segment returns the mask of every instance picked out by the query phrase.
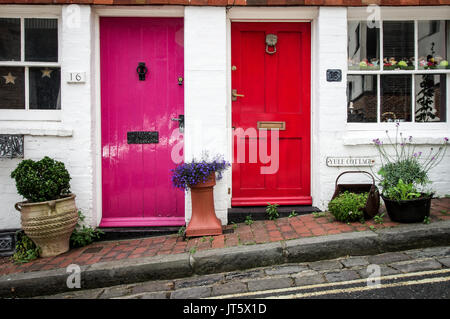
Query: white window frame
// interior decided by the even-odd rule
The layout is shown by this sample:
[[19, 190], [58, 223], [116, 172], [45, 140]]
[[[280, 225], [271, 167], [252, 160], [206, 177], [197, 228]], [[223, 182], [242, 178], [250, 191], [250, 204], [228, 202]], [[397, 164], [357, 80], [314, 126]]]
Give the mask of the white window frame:
[[[448, 131], [450, 128], [450, 118], [448, 112], [450, 109], [450, 69], [436, 69], [428, 70], [418, 69], [418, 21], [443, 20], [450, 20], [450, 18], [447, 13], [450, 8], [449, 6], [441, 6], [437, 7], [377, 7], [380, 13], [380, 26], [379, 30], [380, 34], [379, 38], [380, 44], [380, 70], [349, 70], [347, 66], [346, 75], [376, 75], [377, 79], [377, 123], [362, 123], [346, 122], [346, 131], [374, 131], [387, 130], [392, 128], [392, 123], [386, 122], [380, 122], [381, 100], [381, 75], [393, 75], [406, 74], [411, 75], [412, 79], [411, 83], [412, 87], [411, 95], [411, 122], [401, 122], [402, 128], [407, 130], [416, 131], [430, 130], [435, 131]], [[382, 70], [383, 66], [383, 21], [414, 21], [415, 60], [415, 70]], [[446, 74], [446, 98], [446, 122], [415, 122], [415, 107], [416, 93], [414, 79], [416, 74]], [[372, 20], [373, 11], [364, 7], [353, 8], [348, 8], [347, 21], [357, 21]], [[347, 112], [348, 101], [347, 99], [346, 112]], [[449, 55], [446, 59], [450, 59]]]
[[[61, 72], [61, 79], [60, 90], [62, 90], [62, 83], [61, 50], [62, 43], [61, 38], [62, 30], [61, 7], [39, 6], [34, 7], [14, 6], [7, 6], [0, 14], [0, 18], [11, 18], [20, 19], [21, 25], [21, 61], [0, 61], [0, 67], [25, 67], [25, 73], [24, 85], [25, 93], [25, 109], [0, 109], [0, 121], [61, 121], [62, 115], [62, 105], [60, 110], [33, 110], [29, 109], [29, 77], [28, 75], [29, 67], [39, 67], [60, 68]], [[25, 61], [25, 37], [24, 22], [26, 18], [49, 19], [57, 19], [58, 45], [58, 62], [29, 62]]]

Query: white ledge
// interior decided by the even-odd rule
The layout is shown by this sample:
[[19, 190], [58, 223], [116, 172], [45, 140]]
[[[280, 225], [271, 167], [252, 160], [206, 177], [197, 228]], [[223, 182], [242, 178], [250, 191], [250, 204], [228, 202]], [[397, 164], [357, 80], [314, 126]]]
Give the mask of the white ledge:
[[4, 123], [0, 123], [0, 134], [22, 135], [39, 136], [48, 136], [69, 137], [73, 136], [73, 129], [64, 127], [60, 124], [51, 123], [47, 123], [44, 125], [29, 125], [32, 123], [27, 123], [27, 126], [23, 125], [4, 125]]
[[[358, 145], [371, 145], [374, 143], [373, 140], [378, 138], [382, 143], [387, 145], [395, 143], [395, 132], [390, 132], [390, 141], [389, 139], [384, 131], [347, 131], [343, 136], [343, 145], [349, 146]], [[448, 131], [418, 132], [420, 131], [406, 131], [401, 133], [403, 133], [403, 137], [408, 139], [410, 135], [412, 137], [411, 144], [420, 145], [440, 145], [444, 143], [444, 138], [450, 138], [450, 132]], [[400, 143], [400, 136], [398, 136], [398, 143]]]

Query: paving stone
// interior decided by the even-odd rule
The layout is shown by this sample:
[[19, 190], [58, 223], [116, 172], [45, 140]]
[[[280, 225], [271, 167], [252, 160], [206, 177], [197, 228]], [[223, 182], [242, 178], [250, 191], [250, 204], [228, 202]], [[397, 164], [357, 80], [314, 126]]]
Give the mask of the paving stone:
[[265, 269], [265, 273], [268, 275], [281, 275], [297, 273], [303, 271], [308, 270], [308, 266], [306, 265], [287, 265], [285, 266], [279, 266]]
[[421, 271], [430, 270], [441, 269], [442, 265], [440, 263], [433, 259], [429, 259], [425, 260], [416, 260], [400, 262], [390, 264], [390, 266], [405, 273]]
[[385, 253], [368, 257], [368, 260], [370, 264], [388, 264], [390, 263], [411, 260], [411, 257], [402, 252], [388, 252], [390, 253]]
[[329, 272], [324, 273], [324, 275], [327, 281], [330, 282], [350, 281], [351, 280], [360, 279], [360, 276], [357, 271], [353, 270], [343, 269], [345, 270]]
[[339, 269], [343, 268], [343, 266], [339, 261], [335, 260], [322, 260], [324, 261], [320, 261], [309, 263], [309, 267], [314, 270], [328, 270]]
[[127, 285], [120, 285], [122, 286], [118, 286], [105, 288], [102, 294], [98, 296], [98, 299], [109, 299], [111, 298], [124, 296], [130, 293], [130, 287]]
[[174, 282], [172, 281], [148, 281], [150, 282], [145, 282], [141, 284], [138, 284], [132, 287], [131, 288], [131, 294], [137, 294], [147, 292], [156, 292], [173, 290], [174, 288]]
[[316, 271], [310, 270], [308, 271], [304, 271], [298, 274], [293, 277], [295, 281], [295, 286], [301, 286], [317, 284], [324, 283], [325, 281], [324, 277], [319, 273]]
[[230, 272], [225, 274], [225, 279], [226, 281], [238, 279], [246, 279], [263, 277], [265, 275], [263, 270], [261, 269], [254, 269], [252, 270], [246, 271], [242, 271]]
[[198, 286], [204, 286], [214, 284], [220, 282], [224, 280], [224, 275], [222, 274], [212, 274], [214, 275], [209, 275], [195, 276], [190, 278], [177, 280], [174, 283], [174, 287], [175, 289], [179, 289]]
[[211, 287], [192, 287], [190, 288], [186, 288], [178, 290], [175, 291], [171, 293], [170, 298], [171, 299], [190, 299], [205, 298], [211, 296]]
[[446, 246], [448, 247], [435, 247], [423, 249], [418, 249], [407, 251], [405, 253], [413, 258], [438, 257], [436, 256], [450, 256], [450, 246]]
[[[380, 265], [380, 276], [386, 276], [398, 274], [401, 272], [388, 266], [384, 265]], [[367, 271], [369, 270], [368, 266], [357, 270], [361, 278], [367, 278], [374, 275], [373, 270], [369, 271], [371, 272]]]
[[223, 284], [219, 284], [212, 287], [212, 296], [226, 295], [231, 294], [247, 292], [247, 286], [244, 282], [232, 281], [234, 282], [230, 282]]
[[344, 267], [348, 268], [352, 267], [365, 266], [369, 264], [367, 257], [351, 257], [344, 259], [340, 260], [340, 261], [344, 266]]
[[150, 293], [145, 293], [141, 295], [138, 299], [168, 299], [168, 294], [170, 293], [164, 292], [148, 292]]
[[248, 286], [248, 291], [260, 291], [273, 289], [277, 289], [291, 287], [293, 283], [293, 279], [288, 277], [280, 278], [269, 278], [265, 279], [253, 280], [247, 282]]
[[450, 257], [443, 257], [441, 258], [437, 258], [437, 261], [444, 265], [446, 267], [450, 267]]

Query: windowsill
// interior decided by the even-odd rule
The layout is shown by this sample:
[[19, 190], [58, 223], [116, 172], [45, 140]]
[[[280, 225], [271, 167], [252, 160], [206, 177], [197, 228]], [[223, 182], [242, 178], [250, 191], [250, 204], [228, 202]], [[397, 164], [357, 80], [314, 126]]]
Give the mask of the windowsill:
[[65, 125], [60, 122], [38, 121], [30, 122], [32, 121], [0, 121], [0, 134], [22, 135], [39, 136], [50, 136], [69, 137], [73, 136], [73, 129], [69, 128]]
[[[390, 123], [390, 127], [378, 127], [378, 129], [364, 129], [366, 130], [347, 129], [343, 136], [343, 145], [351, 146], [354, 145], [373, 145], [373, 140], [379, 138], [383, 144], [388, 144], [395, 143], [395, 134], [396, 136], [395, 124]], [[400, 144], [400, 133], [403, 133], [403, 138], [407, 139], [412, 136], [411, 144], [422, 145], [438, 145], [443, 144], [445, 137], [449, 138], [450, 134], [447, 126], [433, 129], [426, 128], [421, 130], [416, 127], [400, 127], [399, 130], [398, 141]], [[389, 139], [386, 130], [388, 130], [390, 141]], [[440, 123], [438, 124], [446, 125], [446, 123]]]

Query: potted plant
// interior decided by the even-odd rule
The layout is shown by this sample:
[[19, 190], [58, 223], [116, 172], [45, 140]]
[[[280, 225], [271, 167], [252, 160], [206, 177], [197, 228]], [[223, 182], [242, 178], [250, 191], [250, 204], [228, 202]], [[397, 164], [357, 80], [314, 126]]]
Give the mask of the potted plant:
[[380, 176], [379, 180], [382, 191], [381, 196], [385, 204], [387, 212], [392, 221], [407, 223], [422, 222], [430, 214], [431, 200], [434, 194], [427, 186], [432, 183], [428, 176], [429, 170], [439, 164], [442, 160], [445, 154], [448, 143], [448, 137], [444, 138], [443, 144], [436, 150], [432, 147], [427, 156], [422, 156], [422, 152], [416, 152], [412, 136], [405, 138], [398, 131], [399, 123], [396, 123], [396, 134], [395, 141], [392, 141], [387, 130], [388, 141], [393, 147], [393, 154], [388, 153], [384, 144], [380, 139], [373, 140], [375, 146], [379, 152], [381, 161], [381, 167], [378, 173]]
[[47, 257], [59, 255], [69, 250], [69, 240], [78, 220], [78, 212], [75, 202], [75, 195], [70, 193], [70, 176], [63, 162], [56, 161], [46, 156], [42, 159], [38, 161], [28, 160], [23, 160], [11, 174], [11, 178], [15, 179], [17, 191], [21, 195], [27, 200], [23, 202], [16, 203], [15, 208], [21, 212], [21, 220], [22, 228], [27, 236], [40, 248], [40, 257]]
[[222, 234], [222, 227], [221, 222], [217, 217], [215, 213], [214, 205], [213, 188], [217, 180], [222, 179], [222, 172], [231, 165], [218, 155], [210, 161], [205, 155], [202, 160], [198, 161], [194, 159], [189, 163], [183, 163], [172, 170], [172, 181], [174, 186], [182, 189], [191, 191], [192, 213], [191, 219], [186, 229], [185, 233], [187, 237], [198, 236], [209, 236]]

